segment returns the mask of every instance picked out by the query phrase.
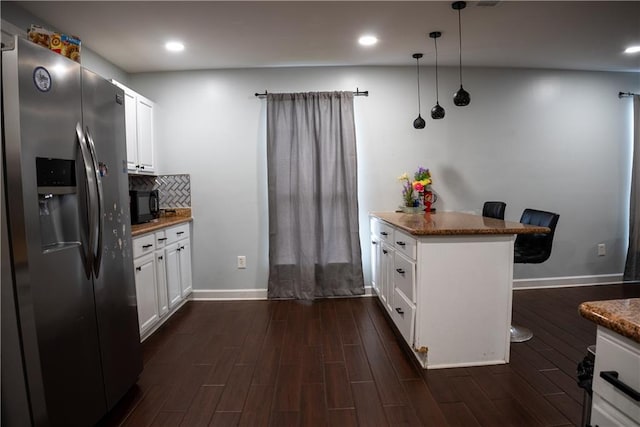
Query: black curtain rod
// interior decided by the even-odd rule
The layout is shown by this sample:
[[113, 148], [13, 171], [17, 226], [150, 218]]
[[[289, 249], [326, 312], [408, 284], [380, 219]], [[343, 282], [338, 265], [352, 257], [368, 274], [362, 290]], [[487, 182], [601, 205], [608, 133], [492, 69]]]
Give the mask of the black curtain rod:
[[[369, 91], [359, 91], [359, 89], [358, 87], [354, 93], [353, 91], [353, 95], [356, 96], [367, 96], [369, 95]], [[264, 93], [255, 93], [255, 96], [259, 98], [263, 98], [267, 96], [268, 94], [267, 90], [265, 90]]]
[[627, 97], [631, 97], [639, 94], [637, 94], [630, 92], [619, 92], [618, 95], [619, 98]]

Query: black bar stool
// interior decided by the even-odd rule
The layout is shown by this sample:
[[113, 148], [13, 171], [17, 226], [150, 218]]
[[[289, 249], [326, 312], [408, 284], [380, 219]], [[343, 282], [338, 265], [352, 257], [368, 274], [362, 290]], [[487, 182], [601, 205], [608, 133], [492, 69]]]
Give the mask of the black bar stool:
[[[559, 216], [558, 214], [550, 212], [532, 209], [525, 209], [520, 220], [521, 223], [547, 227], [551, 230], [549, 233], [523, 234], [519, 234], [516, 238], [514, 245], [514, 263], [541, 263], [546, 261], [550, 257], [552, 248], [553, 239]], [[511, 334], [511, 342], [522, 342], [527, 341], [533, 337], [532, 331], [522, 326], [512, 325], [510, 330]]]

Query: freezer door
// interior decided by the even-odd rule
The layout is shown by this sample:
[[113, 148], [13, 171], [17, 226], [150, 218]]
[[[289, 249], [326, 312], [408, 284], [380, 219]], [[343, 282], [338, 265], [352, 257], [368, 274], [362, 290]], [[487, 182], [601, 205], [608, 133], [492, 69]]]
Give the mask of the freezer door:
[[95, 310], [93, 284], [86, 262], [87, 238], [86, 179], [84, 165], [79, 154], [79, 138], [75, 128], [81, 121], [81, 67], [76, 63], [25, 40], [18, 40], [15, 50], [2, 52], [3, 106], [4, 133], [3, 137], [10, 250], [15, 277], [12, 289], [16, 297], [26, 374], [35, 425], [94, 425], [106, 411]]
[[135, 285], [133, 267], [126, 156], [124, 95], [122, 90], [90, 71], [83, 69], [83, 117], [85, 133], [92, 151], [99, 175], [97, 179], [100, 190], [100, 220], [94, 267], [95, 276], [94, 280], [98, 329], [100, 339], [106, 396], [109, 410], [135, 382], [142, 369], [142, 363], [137, 313]]

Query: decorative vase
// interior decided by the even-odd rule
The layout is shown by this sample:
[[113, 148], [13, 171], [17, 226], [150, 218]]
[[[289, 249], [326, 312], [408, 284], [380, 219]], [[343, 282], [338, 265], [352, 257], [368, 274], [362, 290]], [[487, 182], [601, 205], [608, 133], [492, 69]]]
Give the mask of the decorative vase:
[[428, 213], [431, 212], [432, 204], [437, 200], [437, 196], [432, 192], [430, 186], [428, 186], [423, 193], [423, 197], [422, 198], [424, 206], [424, 211]]
[[403, 212], [406, 213], [412, 214], [421, 213], [424, 211], [424, 207], [422, 206], [408, 207], [410, 206], [403, 206], [402, 209]]

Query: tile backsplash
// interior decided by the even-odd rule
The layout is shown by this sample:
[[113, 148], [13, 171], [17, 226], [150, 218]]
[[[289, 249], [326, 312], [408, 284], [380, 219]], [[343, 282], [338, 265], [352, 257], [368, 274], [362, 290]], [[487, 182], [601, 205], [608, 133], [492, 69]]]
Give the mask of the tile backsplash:
[[129, 190], [152, 190], [156, 189], [159, 191], [160, 209], [181, 207], [186, 208], [191, 207], [191, 199], [190, 174], [178, 174], [176, 175], [161, 175], [157, 176], [135, 175], [129, 175]]

